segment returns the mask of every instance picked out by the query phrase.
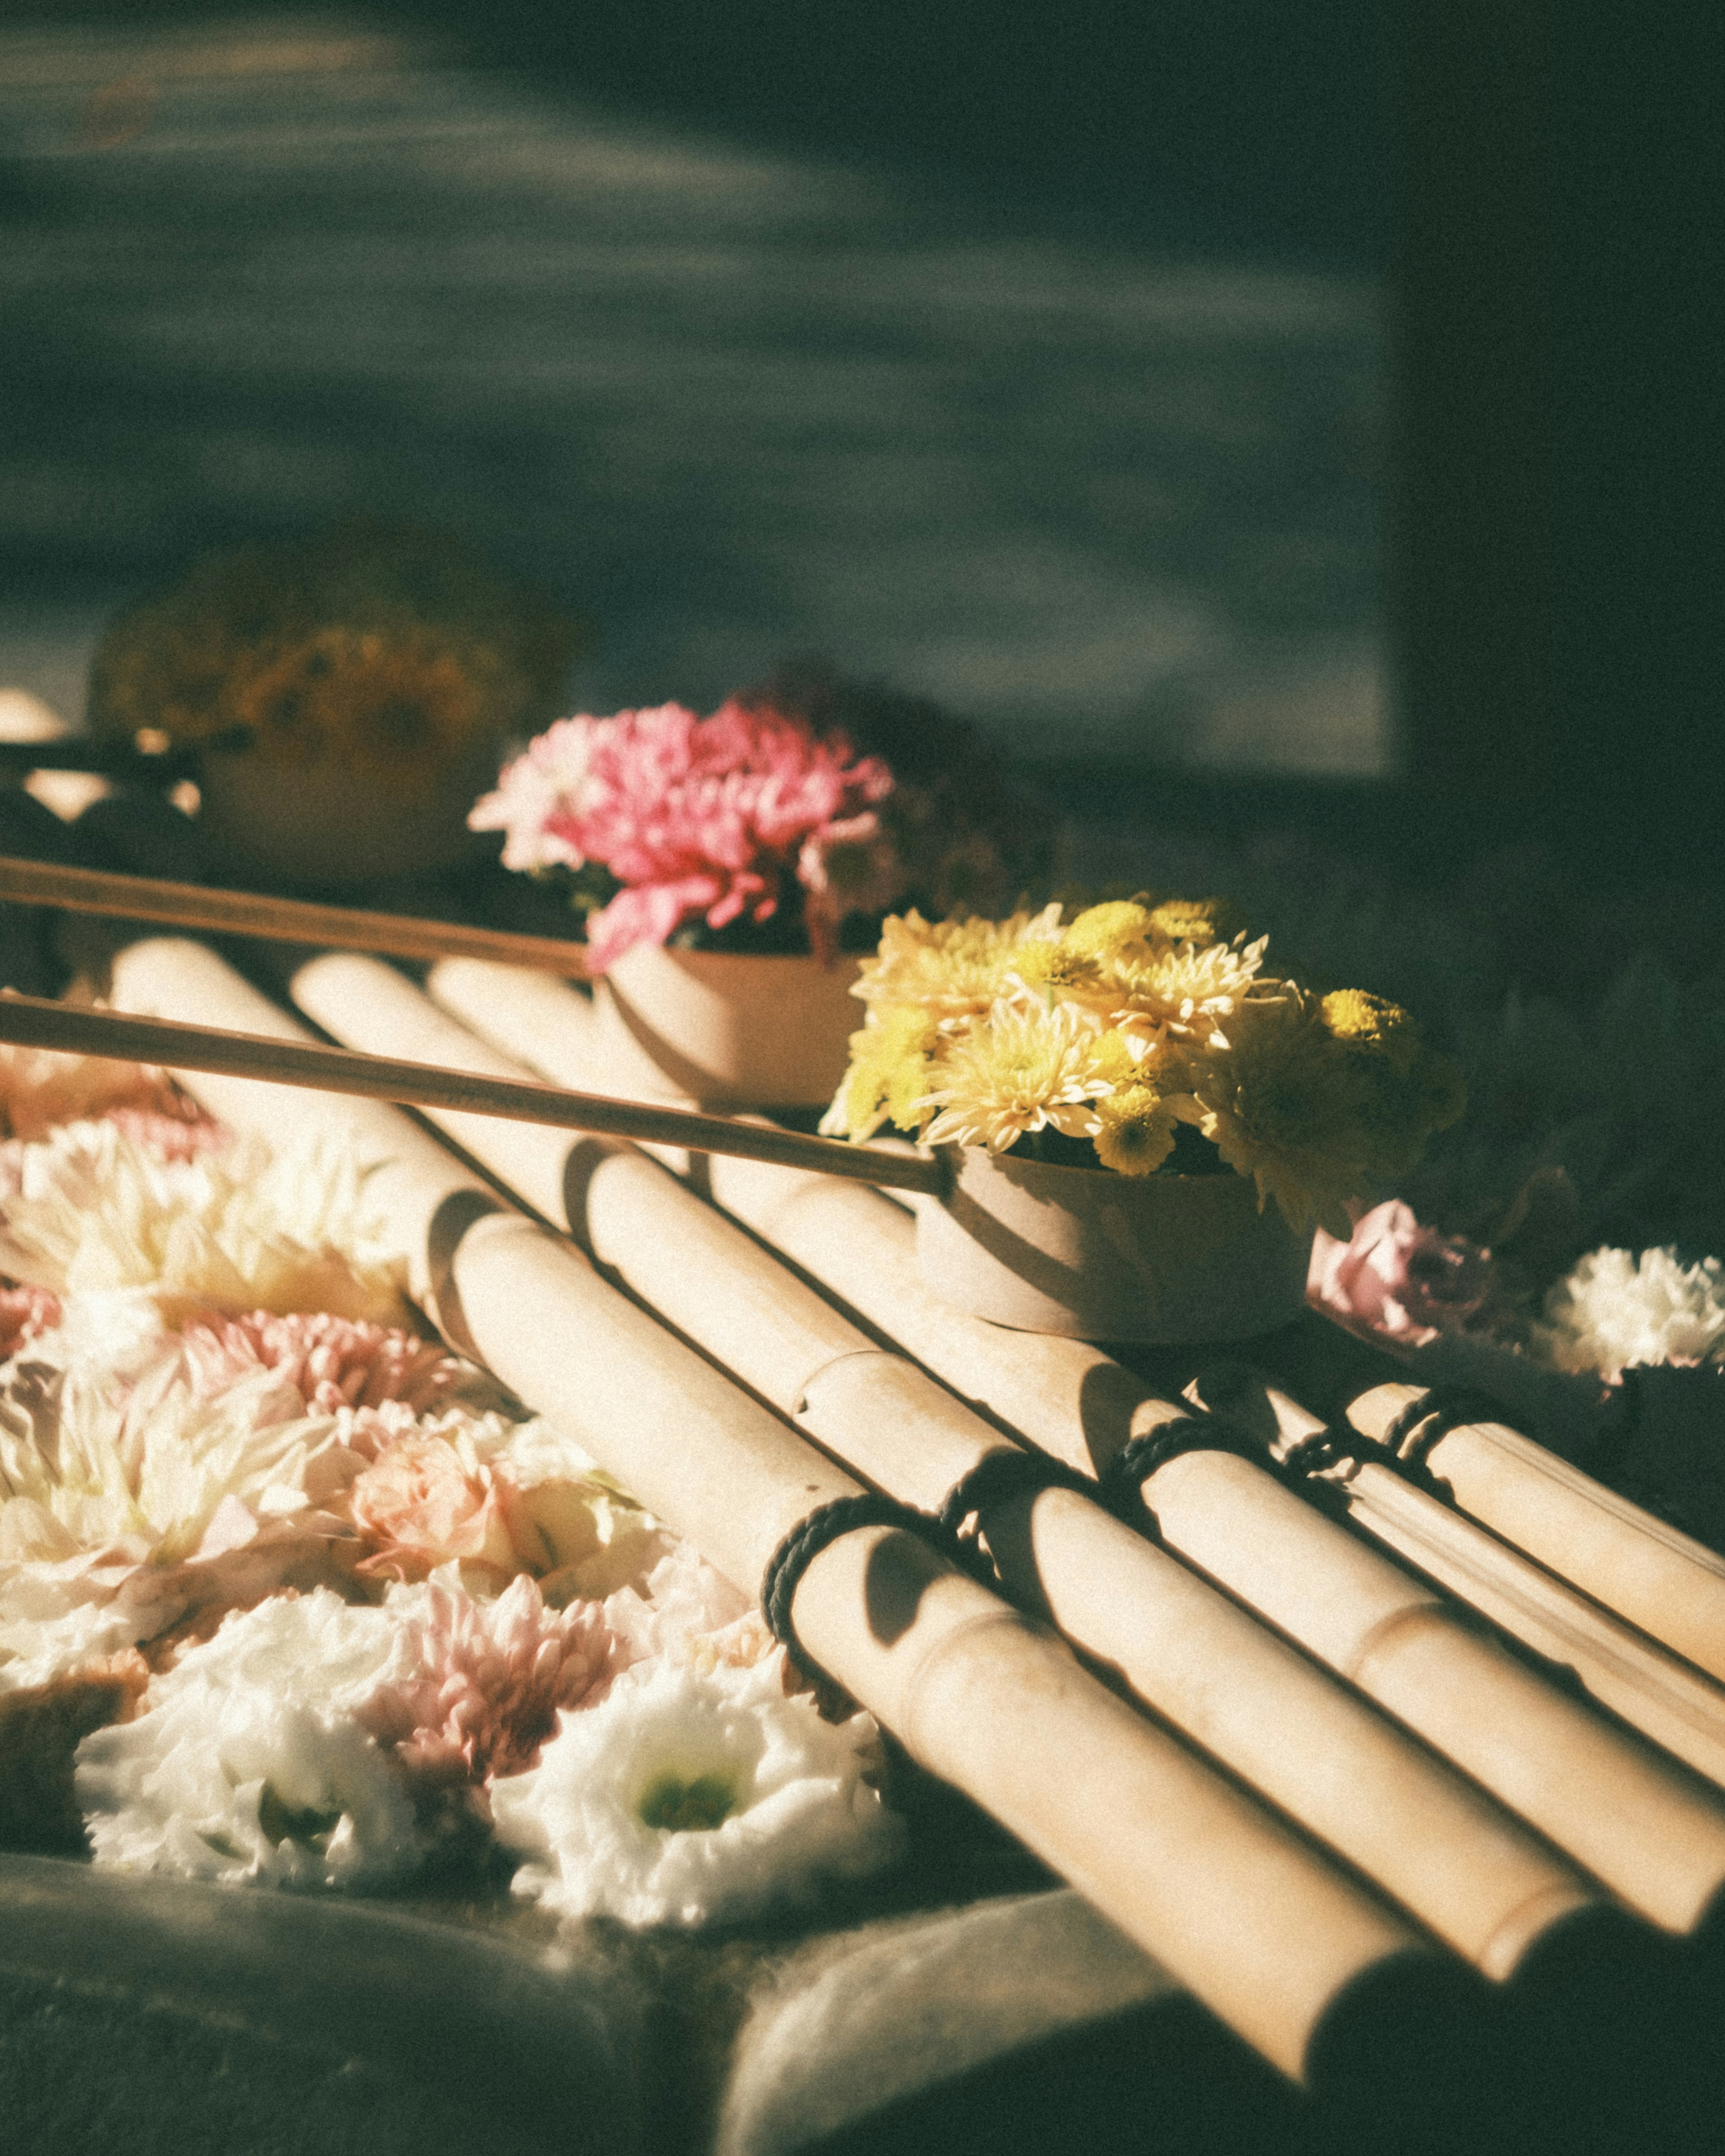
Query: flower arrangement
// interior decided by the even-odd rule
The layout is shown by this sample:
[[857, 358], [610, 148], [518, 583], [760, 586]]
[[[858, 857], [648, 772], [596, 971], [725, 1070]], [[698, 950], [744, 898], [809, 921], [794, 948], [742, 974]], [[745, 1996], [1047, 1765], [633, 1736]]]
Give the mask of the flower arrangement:
[[243, 743], [249, 756], [278, 768], [330, 763], [417, 796], [429, 793], [439, 772], [551, 706], [580, 639], [576, 626], [537, 593], [489, 570], [449, 539], [356, 520], [311, 541], [244, 547], [202, 557], [171, 585], [124, 609], [108, 627], [92, 660], [90, 723], [157, 752], [176, 746]]
[[1267, 937], [1250, 940], [1226, 902], [1139, 896], [1090, 906], [1069, 920], [1060, 902], [997, 921], [966, 916], [933, 923], [915, 911], [890, 918], [854, 992], [866, 1005], [866, 1023], [852, 1038], [850, 1063], [821, 1128], [860, 1141], [889, 1122], [929, 1142], [981, 1147], [1128, 1176], [1234, 1173], [1255, 1183], [1260, 1209], [1271, 1197], [1296, 1234], [1317, 1222], [1350, 1233], [1349, 1204], [1412, 1167], [1430, 1134], [1457, 1119], [1464, 1100], [1455, 1067], [1425, 1045], [1413, 1019], [1399, 1007], [1356, 988], [1322, 993], [1266, 969]]
[[[158, 1073], [74, 1067], [0, 1066], [0, 1108], [18, 1135], [0, 1152], [0, 1829], [36, 1846], [85, 1840], [96, 1863], [239, 1884], [370, 1891], [413, 1881], [430, 1867], [519, 1866], [518, 1890], [560, 1910], [685, 1925], [735, 1914], [891, 1860], [900, 1825], [880, 1797], [879, 1733], [866, 1715], [828, 1722], [746, 1600], [552, 1427], [522, 1415], [486, 1373], [423, 1337], [352, 1161], [323, 1152], [269, 1154], [197, 1115]], [[58, 1101], [82, 1119], [49, 1121]]]
[[557, 721], [507, 766], [469, 818], [473, 829], [505, 833], [504, 867], [565, 880], [573, 902], [585, 912], [592, 972], [601, 975], [635, 945], [675, 941], [704, 948], [831, 957], [842, 947], [865, 947], [888, 906], [906, 903], [1000, 903], [1014, 872], [1034, 851], [1021, 811], [972, 731], [930, 706], [845, 685], [820, 670], [807, 670], [732, 696], [706, 717], [675, 703], [598, 718], [583, 714]]

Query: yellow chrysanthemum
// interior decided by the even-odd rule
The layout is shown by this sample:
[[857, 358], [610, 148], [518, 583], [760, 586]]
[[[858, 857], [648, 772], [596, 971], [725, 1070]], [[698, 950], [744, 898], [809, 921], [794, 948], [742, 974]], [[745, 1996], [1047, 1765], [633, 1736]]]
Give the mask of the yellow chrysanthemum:
[[1245, 925], [1236, 907], [1225, 898], [1214, 897], [1195, 901], [1172, 899], [1156, 906], [1147, 916], [1147, 933], [1175, 944], [1190, 943], [1204, 947], [1234, 941], [1243, 931]]
[[920, 1004], [945, 1022], [977, 1016], [988, 1010], [1005, 985], [1008, 967], [1021, 946], [1038, 941], [1052, 942], [1058, 937], [1060, 909], [1056, 904], [1034, 916], [1022, 911], [999, 923], [973, 918], [931, 924], [915, 910], [886, 919], [877, 956], [864, 963], [855, 993], [870, 1004]]
[[1153, 916], [1144, 905], [1132, 901], [1111, 901], [1091, 906], [1076, 916], [1061, 938], [1065, 949], [1075, 957], [1112, 963], [1133, 944], [1142, 943]]
[[1094, 957], [1068, 949], [1063, 942], [1039, 938], [1021, 942], [1012, 954], [1007, 969], [1007, 986], [1049, 1006], [1064, 1002], [1101, 1016], [1118, 997], [1112, 971]]
[[1092, 1142], [1102, 1166], [1128, 1177], [1146, 1176], [1161, 1166], [1173, 1148], [1177, 1116], [1176, 1105], [1147, 1086], [1132, 1086], [1098, 1101]]
[[928, 1089], [931, 1058], [939, 1038], [939, 1022], [933, 1014], [916, 1005], [880, 1006], [870, 1011], [869, 1024], [850, 1038], [851, 1060], [833, 1102], [819, 1126], [823, 1134], [866, 1140], [889, 1120], [901, 1129], [916, 1129], [922, 1118], [916, 1105]]
[[1250, 993], [1268, 998], [1279, 992], [1279, 984], [1260, 978], [1267, 938], [1246, 946], [1218, 943], [1201, 951], [1189, 944], [1166, 950], [1142, 963], [1120, 968], [1120, 994], [1111, 1014], [1117, 1028], [1151, 1041], [1168, 1035], [1227, 1045], [1226, 1024]]
[[1094, 1117], [1091, 1103], [1111, 1089], [1096, 1068], [1095, 1027], [1068, 1004], [1051, 1009], [997, 1002], [986, 1019], [943, 1044], [935, 1065], [938, 1084], [918, 1106], [940, 1111], [925, 1133], [929, 1142], [983, 1145], [999, 1153], [1023, 1137], [1050, 1126], [1069, 1136], [1088, 1136]]
[[1352, 1231], [1346, 1201], [1365, 1193], [1372, 1179], [1371, 1097], [1357, 1060], [1327, 1034], [1315, 1005], [1296, 992], [1283, 1001], [1255, 1006], [1227, 1052], [1199, 1060], [1193, 1074], [1199, 1126], [1230, 1168], [1256, 1182], [1260, 1205], [1271, 1196], [1297, 1234], [1314, 1220], [1343, 1237]]
[[1431, 1133], [1456, 1121], [1466, 1105], [1466, 1091], [1459, 1070], [1450, 1060], [1424, 1047], [1417, 1024], [1402, 1008], [1365, 991], [1344, 988], [1322, 998], [1322, 1014], [1326, 1030], [1354, 1058], [1364, 1094], [1363, 1123], [1368, 1168], [1375, 1180], [1390, 1180], [1407, 1173], [1415, 1165]]
[[1409, 1070], [1420, 1047], [1419, 1029], [1405, 1010], [1385, 999], [1359, 989], [1340, 989], [1323, 996], [1321, 1007], [1324, 1024], [1332, 1036], [1358, 1051], [1384, 1056], [1404, 1075]]

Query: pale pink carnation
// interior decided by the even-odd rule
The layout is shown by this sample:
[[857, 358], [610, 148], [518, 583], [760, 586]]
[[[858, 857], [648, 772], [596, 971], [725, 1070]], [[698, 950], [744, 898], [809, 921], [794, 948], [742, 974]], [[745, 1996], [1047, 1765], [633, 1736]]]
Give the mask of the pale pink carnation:
[[0, 1362], [8, 1361], [38, 1334], [54, 1329], [61, 1321], [61, 1307], [59, 1298], [46, 1288], [0, 1281]]
[[367, 1575], [417, 1581], [451, 1559], [474, 1567], [501, 1585], [521, 1572], [544, 1570], [551, 1553], [524, 1507], [512, 1478], [481, 1463], [470, 1470], [453, 1445], [435, 1435], [412, 1434], [390, 1444], [352, 1484], [347, 1494], [347, 1511], [354, 1523], [375, 1548], [357, 1569]]
[[203, 1152], [218, 1149], [229, 1141], [228, 1129], [182, 1096], [171, 1095], [164, 1105], [157, 1106], [122, 1106], [105, 1111], [105, 1119], [112, 1122], [131, 1139], [167, 1161], [189, 1161]]
[[496, 790], [481, 798], [469, 816], [469, 827], [475, 830], [503, 830], [506, 835], [501, 865], [512, 870], [530, 871], [559, 865], [578, 869], [585, 861], [575, 834], [589, 792], [588, 774], [593, 735], [605, 722], [584, 716], [559, 721], [531, 742], [524, 753], [503, 767]]
[[91, 1117], [119, 1106], [155, 1111], [168, 1110], [176, 1096], [162, 1070], [117, 1059], [98, 1058], [5, 1044], [0, 1045], [0, 1123], [8, 1137], [38, 1140], [56, 1124]]
[[441, 1409], [474, 1373], [467, 1365], [438, 1346], [398, 1328], [321, 1313], [279, 1314], [259, 1311], [232, 1319], [213, 1315], [186, 1324], [181, 1346], [195, 1392], [211, 1398], [260, 1369], [268, 1369], [300, 1395], [305, 1414], [331, 1414], [343, 1408], [375, 1408], [388, 1403], [403, 1403], [417, 1416]]
[[1411, 1348], [1426, 1347], [1441, 1333], [1457, 1332], [1483, 1306], [1493, 1285], [1491, 1255], [1460, 1237], [1447, 1237], [1420, 1224], [1408, 1205], [1392, 1199], [1363, 1214], [1346, 1243], [1318, 1229], [1308, 1272], [1307, 1302], [1351, 1332], [1378, 1342]]
[[558, 1714], [597, 1703], [631, 1656], [595, 1603], [577, 1602], [557, 1612], [547, 1609], [533, 1579], [521, 1574], [494, 1603], [478, 1602], [460, 1589], [434, 1580], [424, 1589], [423, 1613], [408, 1620], [409, 1640], [418, 1667], [414, 1676], [386, 1684], [362, 1712], [363, 1723], [415, 1776], [434, 1784], [483, 1781], [521, 1773], [536, 1763], [541, 1746], [555, 1732]]

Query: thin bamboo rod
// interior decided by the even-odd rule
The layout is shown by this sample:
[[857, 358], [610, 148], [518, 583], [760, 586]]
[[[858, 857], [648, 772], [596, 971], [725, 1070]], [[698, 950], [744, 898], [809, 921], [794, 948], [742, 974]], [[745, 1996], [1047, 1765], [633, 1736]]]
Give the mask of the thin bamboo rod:
[[[1446, 1430], [1425, 1455], [1430, 1471], [1448, 1484], [1460, 1508], [1716, 1678], [1725, 1680], [1725, 1558], [1625, 1498], [1507, 1424], [1483, 1416]], [[1399, 1414], [1426, 1396], [1418, 1384], [1387, 1383], [1373, 1387], [1349, 1404], [1346, 1419], [1362, 1435], [1380, 1440]]]
[[[1284, 1487], [1266, 1468], [1227, 1451], [1195, 1450], [1168, 1460], [1145, 1480], [1143, 1494], [1165, 1543], [1419, 1733], [1652, 1920], [1676, 1933], [1692, 1930], [1725, 1891], [1725, 1798], [1697, 1775], [1558, 1691], [1425, 1584]], [[708, 1172], [714, 1200], [997, 1423], [1083, 1472], [1099, 1474], [1130, 1440], [1186, 1412], [1086, 1342], [1005, 1330], [942, 1304], [921, 1274], [914, 1220], [878, 1194], [762, 1165], [715, 1160]], [[534, 1066], [603, 1078], [592, 1016], [583, 999], [543, 980], [535, 987]], [[433, 969], [431, 991], [483, 1030], [518, 1031], [506, 1007], [521, 974], [465, 963]]]
[[439, 921], [0, 856], [0, 900], [228, 935], [352, 949], [429, 961], [454, 953], [538, 968], [568, 978], [586, 978], [586, 947], [579, 942], [485, 929]]
[[672, 1106], [643, 1104], [358, 1054], [352, 1050], [71, 1005], [8, 993], [0, 995], [0, 1041], [305, 1088], [409, 1106], [518, 1120], [596, 1134], [675, 1144], [699, 1152], [723, 1150], [752, 1159], [930, 1193], [944, 1188], [944, 1168], [935, 1158], [871, 1149]]
[[[809, 1654], [924, 1763], [984, 1805], [1290, 2077], [1322, 2077], [1327, 2060], [1381, 2061], [1385, 2087], [1427, 2060], [1454, 2081], [1482, 2031], [1468, 1972], [1245, 1793], [1092, 1678], [1047, 1628], [1021, 1616], [914, 1536], [873, 1526], [842, 1535], [812, 1561], [794, 1597], [794, 1623]], [[568, 1243], [514, 1212], [428, 1134], [380, 1106], [207, 1075], [193, 1089], [223, 1120], [279, 1142], [285, 1130], [340, 1137], [367, 1167], [368, 1198], [409, 1257], [413, 1283], [449, 1337], [562, 1428], [734, 1580], [752, 1584], [778, 1539], [817, 1507], [859, 1485], [598, 1275]], [[292, 1045], [299, 1029], [206, 949], [155, 938], [121, 952], [113, 968], [116, 998], [133, 1009], [192, 1010]]]
[[[1054, 1621], [1072, 1642], [1123, 1676], [1139, 1698], [1373, 1878], [1490, 1978], [1507, 1977], [1537, 1940], [1599, 1898], [1598, 1891], [1486, 1796], [1191, 1572], [1081, 1495], [1056, 1489], [988, 1507], [982, 1522], [1009, 1592]], [[742, 1229], [634, 1148], [598, 1151], [542, 1129], [438, 1115], [439, 1126], [543, 1214], [571, 1232], [645, 1304], [812, 1435], [829, 1453], [891, 1495], [937, 1510], [948, 1488], [993, 1454], [1019, 1450], [914, 1363], [880, 1347]], [[340, 954], [311, 960], [291, 979], [293, 999], [327, 1032], [357, 1045], [510, 1076], [521, 1066], [478, 1040], [394, 971], [364, 957]]]

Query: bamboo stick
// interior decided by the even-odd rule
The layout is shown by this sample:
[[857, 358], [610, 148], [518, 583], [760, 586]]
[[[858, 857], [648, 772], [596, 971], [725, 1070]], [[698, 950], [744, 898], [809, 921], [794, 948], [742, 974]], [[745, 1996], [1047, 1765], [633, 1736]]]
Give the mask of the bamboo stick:
[[866, 1150], [752, 1122], [702, 1114], [670, 1105], [648, 1105], [367, 1055], [305, 1041], [280, 1042], [239, 1031], [76, 1006], [8, 992], [0, 994], [0, 1042], [163, 1065], [175, 1069], [357, 1096], [388, 1103], [449, 1109], [619, 1137], [679, 1142], [691, 1150], [728, 1149], [748, 1157], [870, 1182], [884, 1178], [902, 1187], [929, 1191], [944, 1184], [944, 1169], [934, 1158]]
[[[1461, 1509], [1713, 1676], [1725, 1680], [1725, 1558], [1609, 1490], [1563, 1459], [1503, 1423], [1483, 1419], [1460, 1424], [1445, 1433], [1425, 1456], [1431, 1472], [1448, 1484]], [[1403, 1410], [1426, 1395], [1418, 1384], [1387, 1383], [1373, 1387], [1349, 1404], [1347, 1420], [1364, 1436], [1379, 1440]]]
[[430, 961], [452, 953], [541, 969], [574, 979], [586, 978], [586, 946], [572, 939], [558, 939], [116, 873], [85, 870], [0, 855], [0, 901], [50, 906], [65, 911], [312, 946], [331, 946]]
[[[1170, 1459], [1145, 1481], [1144, 1494], [1165, 1543], [1425, 1738], [1655, 1922], [1679, 1933], [1696, 1928], [1725, 1887], [1725, 1801], [1699, 1777], [1563, 1696], [1402, 1570], [1281, 1486], [1267, 1471], [1226, 1452], [1196, 1451]], [[996, 1422], [1081, 1471], [1101, 1472], [1132, 1438], [1185, 1412], [1086, 1342], [1004, 1330], [951, 1309], [930, 1293], [916, 1263], [915, 1222], [899, 1208], [870, 1191], [758, 1165], [715, 1159], [705, 1170], [715, 1200]], [[548, 983], [539, 989], [531, 1061], [602, 1083], [585, 1004]], [[433, 969], [432, 992], [480, 1025], [513, 1029], [512, 1018], [487, 1018], [507, 997], [512, 976], [465, 963]]]
[[[1490, 1977], [1507, 1977], [1538, 1938], [1596, 1898], [1596, 1892], [1497, 1806], [1194, 1574], [1080, 1495], [1055, 1489], [991, 1507], [983, 1522], [1008, 1589], [1052, 1620], [1074, 1643], [1122, 1675], [1139, 1697], [1366, 1872]], [[638, 1152], [580, 1146], [545, 1130], [439, 1114], [439, 1126], [548, 1219], [570, 1230], [643, 1301], [876, 1486], [927, 1510], [992, 1453], [1018, 1450], [916, 1366], [882, 1348], [747, 1235]], [[361, 957], [314, 958], [292, 977], [293, 999], [326, 1030], [350, 1043], [509, 1077], [521, 1067], [473, 1036], [393, 971]]]
[[[1717, 1784], [1725, 1784], [1725, 1688], [1498, 1537], [1470, 1521], [1385, 1464], [1368, 1459], [1345, 1462], [1329, 1480], [1347, 1500], [1351, 1519], [1368, 1534], [1540, 1655], [1574, 1671], [1591, 1695]], [[1203, 1372], [1193, 1389], [1205, 1407], [1280, 1456], [1328, 1427], [1275, 1384], [1235, 1366]]]
[[[794, 1620], [810, 1653], [929, 1766], [978, 1799], [1290, 2076], [1357, 2051], [1344, 2032], [1368, 2023], [1381, 2056], [1416, 2061], [1435, 2051], [1417, 2008], [1378, 2025], [1375, 2015], [1414, 1970], [1433, 2019], [1464, 2030], [1476, 2012], [1457, 1965], [1231, 1784], [1084, 1673], [1066, 1648], [908, 1534], [871, 1527], [844, 1534], [812, 1562], [795, 1596]], [[193, 1088], [222, 1118], [279, 1140], [285, 1128], [340, 1132], [369, 1167], [367, 1189], [410, 1254], [413, 1281], [449, 1337], [573, 1435], [732, 1578], [752, 1583], [783, 1535], [816, 1506], [858, 1485], [598, 1276], [567, 1243], [511, 1211], [424, 1132], [381, 1106], [205, 1075]], [[114, 964], [115, 997], [128, 1009], [179, 1011], [290, 1041], [299, 1029], [207, 950], [160, 938], [131, 947]]]

